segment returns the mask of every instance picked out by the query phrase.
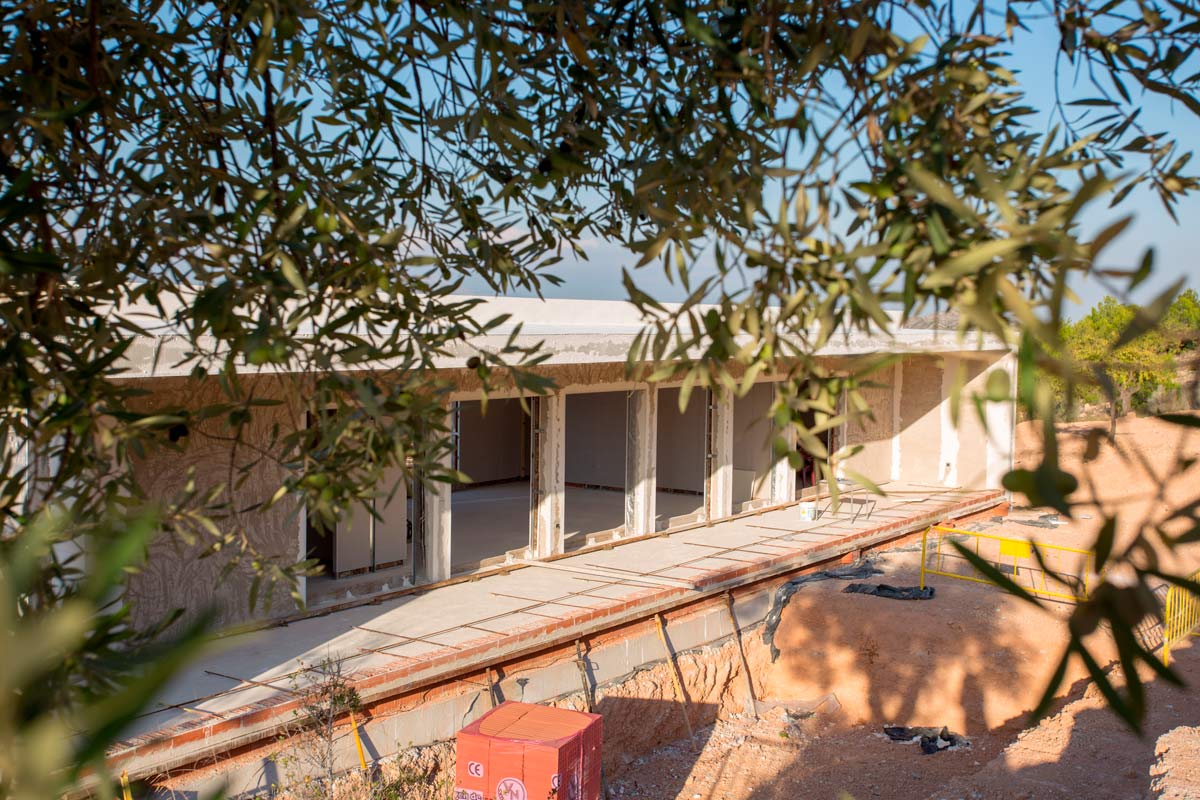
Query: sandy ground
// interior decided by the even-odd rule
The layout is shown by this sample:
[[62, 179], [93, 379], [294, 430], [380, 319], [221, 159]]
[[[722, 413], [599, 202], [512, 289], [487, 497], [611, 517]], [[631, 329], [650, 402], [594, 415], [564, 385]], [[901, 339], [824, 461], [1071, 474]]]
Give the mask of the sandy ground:
[[[782, 800], [786, 798], [1151, 798], [1200, 798], [1200, 644], [1177, 650], [1176, 666], [1193, 689], [1184, 692], [1157, 681], [1150, 684], [1145, 735], [1138, 737], [1122, 727], [1076, 663], [1050, 716], [1031, 728], [1027, 719], [1065, 645], [1066, 602], [1040, 610], [988, 586], [937, 578], [935, 599], [909, 602], [843, 593], [844, 582], [831, 581], [803, 586], [786, 609], [776, 640], [782, 656], [759, 676], [760, 719], [730, 713], [687, 740], [657, 750], [622, 769], [610, 783], [610, 797], [709, 800]], [[1004, 521], [992, 521], [990, 532], [1089, 547], [1099, 526], [1101, 509], [1119, 513], [1118, 548], [1154, 526], [1168, 509], [1200, 498], [1200, 434], [1152, 420], [1129, 417], [1120, 422], [1116, 448], [1098, 442], [1094, 433], [1103, 423], [1065, 425], [1057, 435], [1063, 462], [1085, 474], [1076, 520], [1054, 530], [1027, 526], [1046, 510], [1016, 508]], [[916, 744], [894, 743], [881, 733], [883, 725], [945, 726], [970, 738], [970, 746], [924, 756]], [[918, 582], [919, 552], [910, 546], [880, 556], [878, 582], [912, 586]], [[1200, 546], [1172, 553], [1155, 540], [1154, 556], [1167, 566], [1190, 569], [1200, 566]], [[1018, 464], [1033, 467], [1042, 452], [1036, 430], [1025, 423], [1018, 432]], [[1111, 663], [1112, 652], [1100, 646], [1101, 663]]]

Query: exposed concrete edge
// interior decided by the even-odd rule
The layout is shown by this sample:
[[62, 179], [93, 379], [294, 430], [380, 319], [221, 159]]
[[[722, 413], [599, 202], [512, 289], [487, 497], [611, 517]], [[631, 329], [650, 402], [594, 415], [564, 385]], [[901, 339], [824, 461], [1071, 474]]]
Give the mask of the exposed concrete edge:
[[[938, 522], [972, 516], [1004, 503], [1004, 493], [997, 491], [983, 497], [950, 506], [935, 513], [878, 528], [813, 549], [776, 558], [728, 578], [693, 590], [662, 590], [660, 598], [616, 604], [611, 612], [551, 632], [542, 627], [513, 637], [512, 643], [487, 648], [486, 653], [469, 654], [453, 665], [440, 664], [400, 677], [385, 673], [354, 681], [365, 708], [389, 701], [434, 685], [447, 683], [498, 664], [542, 652], [679, 607], [689, 605], [740, 586], [762, 582], [900, 539]], [[219, 760], [222, 756], [248, 748], [282, 733], [293, 721], [289, 714], [299, 701], [261, 704], [255, 711], [228, 720], [237, 732], [215, 732], [213, 727], [198, 728], [110, 754], [110, 763], [127, 771], [131, 780], [151, 779], [171, 771]], [[87, 795], [89, 787], [85, 785], [74, 797]]]

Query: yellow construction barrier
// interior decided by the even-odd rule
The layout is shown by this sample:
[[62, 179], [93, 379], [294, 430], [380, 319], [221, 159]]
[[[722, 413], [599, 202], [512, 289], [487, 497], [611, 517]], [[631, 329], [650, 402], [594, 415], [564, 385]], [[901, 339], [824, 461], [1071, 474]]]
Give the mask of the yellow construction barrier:
[[[1182, 587], [1172, 585], [1168, 591], [1165, 603], [1163, 649], [1162, 658], [1164, 665], [1170, 666], [1170, 649], [1172, 645], [1191, 636], [1200, 636], [1200, 595], [1193, 594]], [[1200, 581], [1200, 569], [1188, 576], [1190, 581]]]
[[[961, 580], [991, 584], [949, 541], [958, 541], [1030, 593], [1039, 596], [1076, 602], [1087, 599], [1095, 563], [1094, 551], [934, 525], [926, 530], [922, 538], [921, 567], [921, 589], [925, 588], [927, 575], [936, 575]], [[1045, 566], [1035, 557], [1034, 548], [1040, 553]]]

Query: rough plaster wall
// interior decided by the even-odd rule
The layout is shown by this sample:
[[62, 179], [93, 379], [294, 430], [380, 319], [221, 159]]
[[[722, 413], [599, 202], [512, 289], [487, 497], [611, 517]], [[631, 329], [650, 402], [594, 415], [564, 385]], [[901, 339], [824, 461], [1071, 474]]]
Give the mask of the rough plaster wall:
[[572, 394], [566, 396], [565, 482], [621, 488], [625, 486], [625, 461], [627, 392], [598, 392], [596, 393]]
[[936, 484], [941, 481], [941, 426], [940, 407], [943, 371], [939, 360], [932, 356], [914, 356], [905, 360], [900, 402], [901, 435], [901, 481]]
[[962, 359], [964, 384], [960, 397], [960, 411], [957, 433], [959, 440], [957, 471], [957, 484], [965, 488], [976, 489], [985, 488], [987, 484], [988, 434], [981, 419], [973, 397], [985, 393], [988, 370], [994, 363]]
[[[220, 575], [229, 560], [221, 552], [203, 559], [196, 557], [208, 540], [191, 547], [179, 540], [161, 536], [151, 544], [147, 565], [130, 579], [129, 593], [135, 625], [153, 624], [171, 609], [182, 608], [189, 619], [211, 605], [215, 609], [218, 624], [227, 625], [255, 618], [283, 616], [295, 612], [295, 606], [284, 590], [276, 592], [269, 614], [260, 607], [251, 612], [248, 601], [253, 574], [249, 566], [239, 566], [227, 575]], [[148, 453], [133, 466], [134, 475], [147, 497], [170, 500], [183, 488], [189, 468], [194, 468], [197, 489], [201, 494], [213, 485], [229, 483], [229, 469], [234, 450], [227, 438], [232, 433], [221, 416], [197, 424], [181, 442], [182, 452], [165, 448]], [[272, 497], [284, 478], [284, 469], [269, 459], [261, 459], [233, 492], [232, 507], [243, 510], [238, 519], [217, 520], [218, 526], [229, 531], [240, 523], [260, 551], [286, 565], [299, 560], [301, 520], [296, 503], [282, 502], [267, 511], [252, 510]], [[257, 450], [269, 447], [272, 426], [278, 425], [283, 436], [297, 424], [298, 412], [285, 402], [296, 392], [281, 379], [248, 378], [257, 397], [285, 400], [281, 405], [254, 408], [252, 420], [243, 431], [243, 445], [236, 450], [236, 465], [246, 465], [260, 458]], [[181, 379], [157, 381], [148, 385], [152, 393], [145, 401], [146, 407], [180, 406], [191, 408], [223, 400], [215, 381], [197, 382]]]
[[864, 416], [847, 425], [847, 445], [862, 445], [863, 449], [846, 463], [847, 468], [856, 472], [877, 483], [889, 480], [892, 472], [892, 439], [895, 429], [893, 402], [895, 388], [896, 367], [893, 367], [872, 377], [872, 381], [881, 385], [862, 388], [859, 392], [868, 405], [874, 418]]
[[705, 393], [698, 390], [691, 394], [686, 412], [679, 414], [679, 389], [660, 389], [658, 399], [657, 463], [657, 486], [661, 489], [672, 489], [699, 492], [704, 491]]
[[[770, 383], [759, 383], [754, 385], [746, 395], [734, 400], [733, 434], [734, 498], [735, 506], [751, 499], [765, 498], [769, 492], [769, 483], [765, 480], [773, 461], [773, 427], [769, 415], [774, 398], [774, 385]], [[749, 480], [738, 480], [742, 475]]]
[[459, 469], [476, 482], [482, 482], [520, 478], [524, 472], [522, 461], [523, 412], [518, 399], [490, 399], [485, 414], [480, 401], [464, 401], [459, 404]]

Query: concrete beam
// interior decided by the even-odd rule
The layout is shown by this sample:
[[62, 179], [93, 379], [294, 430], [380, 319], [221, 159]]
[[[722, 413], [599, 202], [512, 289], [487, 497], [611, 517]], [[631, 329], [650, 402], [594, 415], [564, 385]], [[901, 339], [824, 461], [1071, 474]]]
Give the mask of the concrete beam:
[[625, 536], [641, 536], [655, 531], [657, 485], [656, 476], [657, 450], [657, 387], [650, 386], [631, 391], [628, 396], [627, 411], [627, 423], [625, 497]]
[[[424, 581], [435, 582], [446, 580], [451, 576], [451, 533], [452, 521], [451, 504], [452, 488], [449, 482], [437, 481], [423, 487], [424, 517], [423, 521], [424, 539]], [[452, 467], [453, 451], [448, 451], [442, 457], [441, 465], [448, 469]], [[448, 430], [453, 423], [452, 412], [448, 409], [445, 423]]]
[[708, 444], [708, 477], [706, 481], [705, 509], [708, 521], [730, 517], [733, 512], [733, 417], [734, 411], [733, 398], [726, 392], [714, 390], [708, 394], [709, 405], [708, 414], [709, 429]]
[[543, 558], [564, 553], [565, 448], [565, 397], [558, 393], [537, 398], [534, 422], [535, 427], [534, 446], [532, 457], [536, 461], [531, 478], [533, 497], [531, 540], [532, 558]]

